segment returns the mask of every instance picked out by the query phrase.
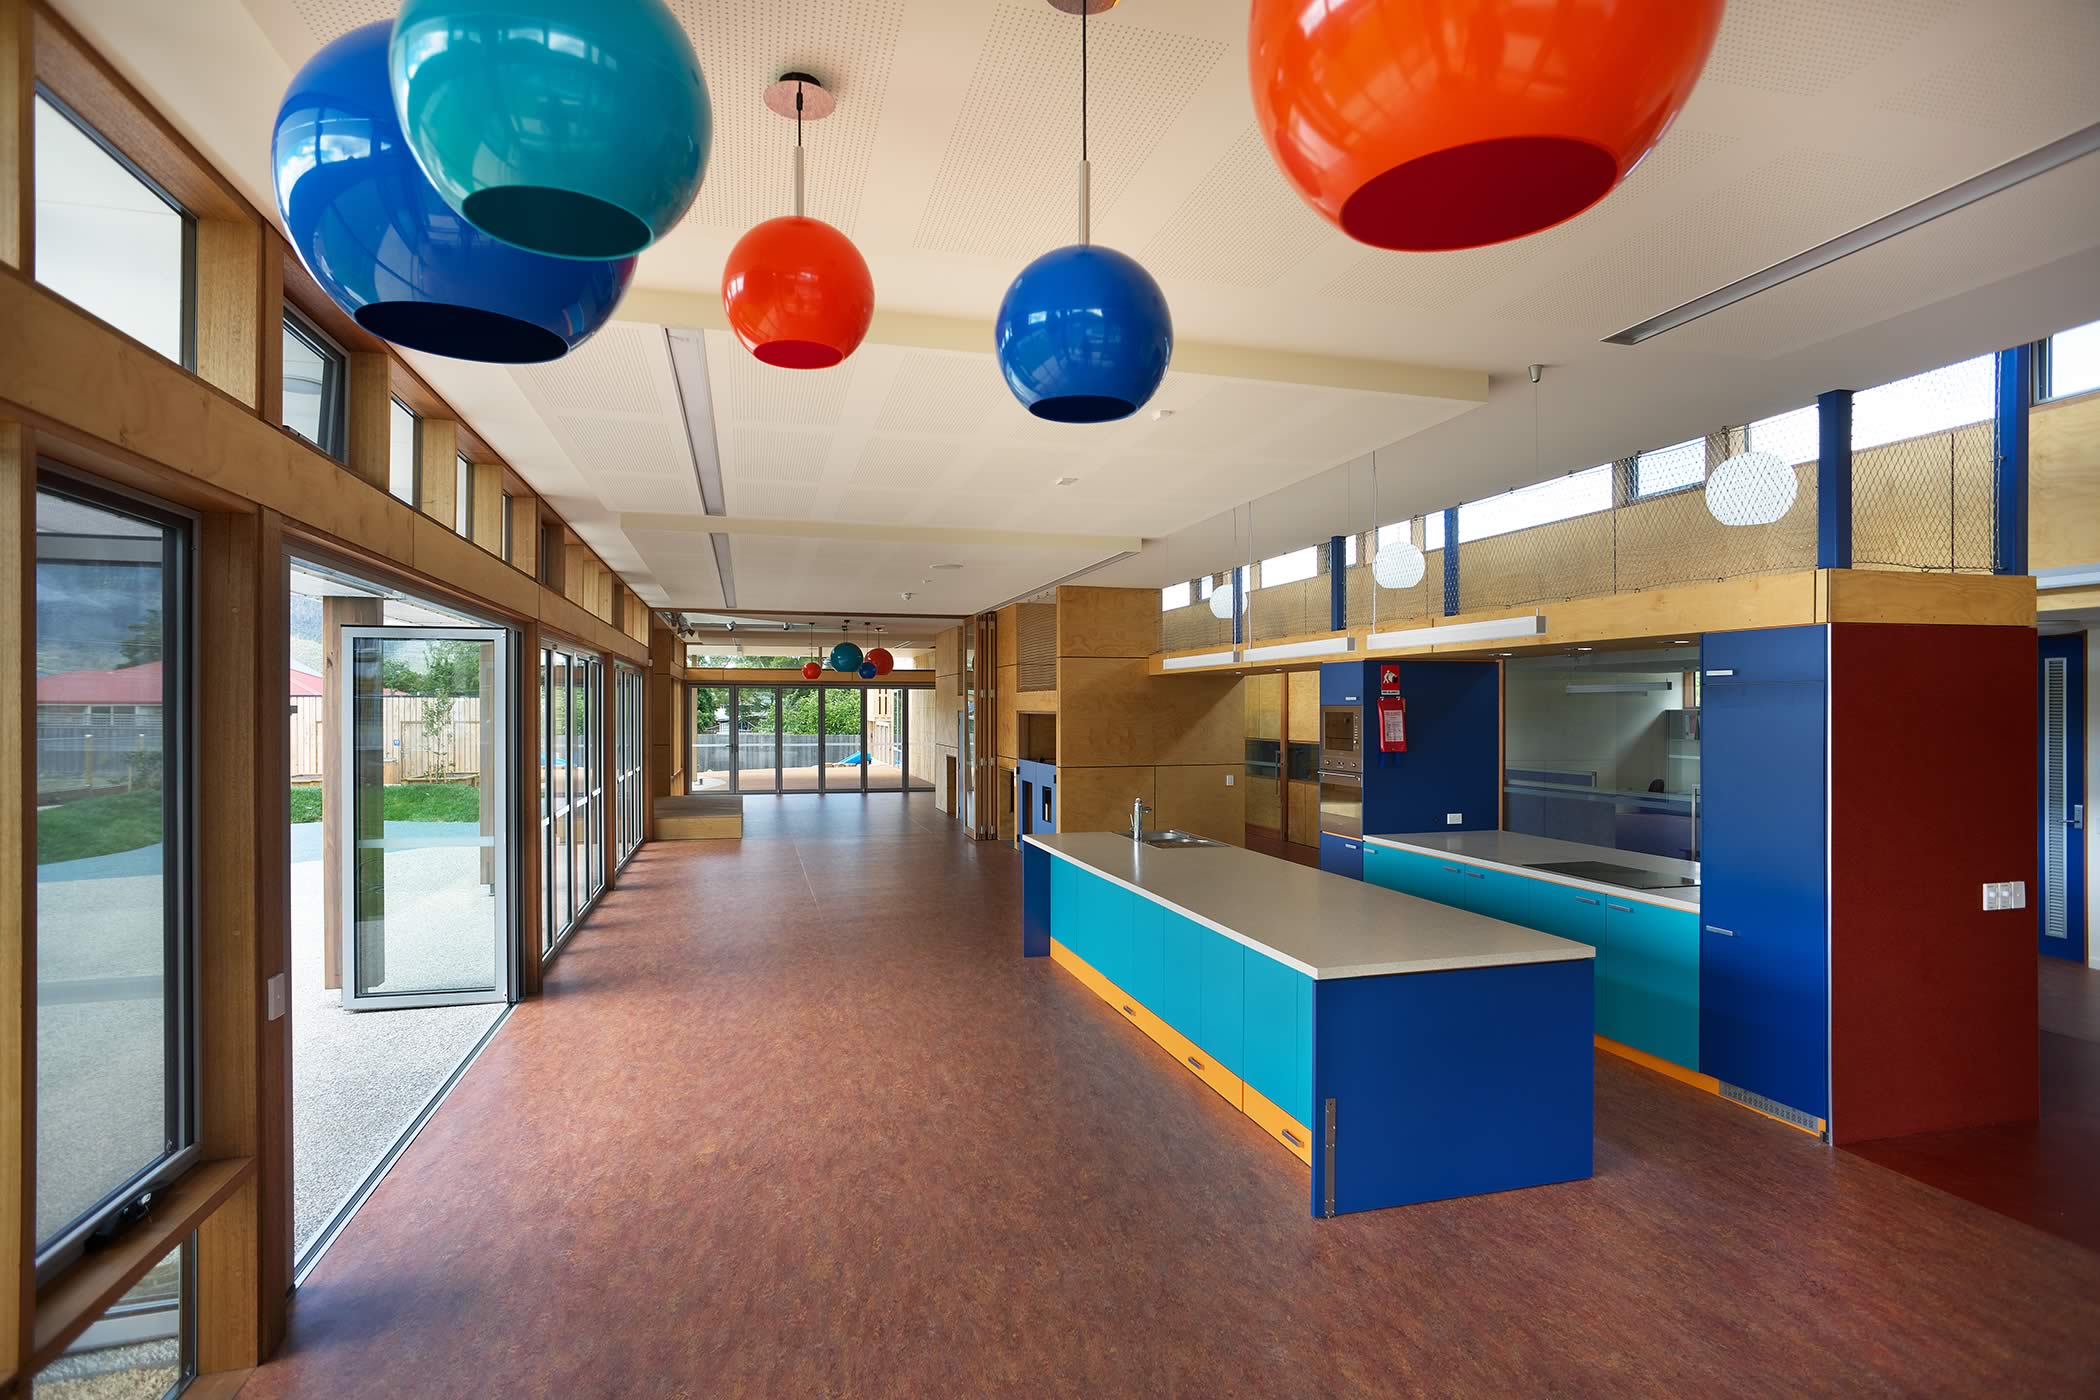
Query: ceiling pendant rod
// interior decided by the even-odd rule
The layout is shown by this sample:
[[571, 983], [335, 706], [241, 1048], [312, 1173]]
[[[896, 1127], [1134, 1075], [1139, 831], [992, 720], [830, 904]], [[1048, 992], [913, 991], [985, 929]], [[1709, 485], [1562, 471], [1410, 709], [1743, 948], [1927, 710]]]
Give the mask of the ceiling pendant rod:
[[1082, 151], [1078, 177], [1078, 211], [1077, 242], [1082, 246], [1090, 243], [1090, 169], [1088, 149], [1088, 72], [1087, 27], [1088, 15], [1091, 5], [1088, 0], [1082, 0], [1080, 7], [1082, 22]]
[[805, 178], [803, 140], [803, 119], [804, 101], [803, 84], [799, 79], [796, 84], [795, 101], [796, 125], [796, 142], [794, 156], [794, 213], [797, 218], [805, 216]]

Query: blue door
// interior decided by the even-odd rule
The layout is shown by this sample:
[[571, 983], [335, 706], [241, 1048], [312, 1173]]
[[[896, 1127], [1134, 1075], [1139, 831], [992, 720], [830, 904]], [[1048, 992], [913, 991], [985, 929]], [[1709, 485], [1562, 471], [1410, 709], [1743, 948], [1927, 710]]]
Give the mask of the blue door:
[[1714, 634], [1705, 639], [1701, 758], [1703, 799], [1701, 940], [1698, 956], [1699, 1070], [1817, 1117], [1828, 1117], [1828, 1022], [1826, 840], [1826, 634], [1821, 626]]
[[2087, 960], [2085, 823], [2087, 819], [2085, 714], [2086, 634], [2079, 633], [2040, 639], [2040, 676], [2039, 869], [2037, 908], [2039, 950], [2044, 954], [2083, 963]]

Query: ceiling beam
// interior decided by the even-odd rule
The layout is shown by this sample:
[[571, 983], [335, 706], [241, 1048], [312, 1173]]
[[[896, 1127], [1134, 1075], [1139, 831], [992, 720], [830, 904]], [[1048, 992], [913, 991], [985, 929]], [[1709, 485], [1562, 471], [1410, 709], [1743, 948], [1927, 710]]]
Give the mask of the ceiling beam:
[[[1487, 401], [1490, 379], [1486, 372], [1348, 357], [1179, 340], [1174, 345], [1172, 367], [1178, 373], [1354, 390], [1475, 404]], [[993, 335], [989, 321], [878, 309], [865, 340], [869, 343], [986, 355], [992, 353]], [[676, 289], [633, 287], [623, 296], [616, 319], [656, 324], [675, 329], [728, 330], [719, 296]]]
[[773, 519], [681, 513], [628, 513], [618, 516], [617, 527], [628, 534], [639, 532], [739, 535], [790, 538], [937, 543], [1064, 551], [1097, 551], [1107, 554], [1135, 551], [1144, 545], [1140, 536], [1029, 532], [899, 524]]

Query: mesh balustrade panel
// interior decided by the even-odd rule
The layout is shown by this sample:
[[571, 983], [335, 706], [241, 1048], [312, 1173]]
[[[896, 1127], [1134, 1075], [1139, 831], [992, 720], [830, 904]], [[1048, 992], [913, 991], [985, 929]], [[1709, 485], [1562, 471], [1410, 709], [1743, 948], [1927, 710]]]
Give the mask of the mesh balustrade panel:
[[[1996, 358], [1980, 357], [1855, 394], [1853, 412], [1853, 562], [1855, 567], [1990, 573], [1995, 559]], [[1915, 428], [1929, 424], [1934, 430], [1920, 433]]]

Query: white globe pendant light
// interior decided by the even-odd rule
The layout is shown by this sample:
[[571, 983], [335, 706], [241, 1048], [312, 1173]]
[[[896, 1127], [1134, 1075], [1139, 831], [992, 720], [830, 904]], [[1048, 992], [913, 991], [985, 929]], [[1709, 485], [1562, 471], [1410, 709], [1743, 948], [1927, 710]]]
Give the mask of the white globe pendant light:
[[1389, 589], [1411, 588], [1421, 581], [1426, 571], [1426, 560], [1422, 551], [1411, 542], [1402, 540], [1379, 546], [1372, 561], [1373, 578], [1379, 586]]
[[1210, 609], [1214, 617], [1221, 621], [1230, 621], [1234, 614], [1233, 589], [1229, 584], [1215, 588], [1210, 598]]
[[1703, 492], [1707, 508], [1716, 521], [1726, 526], [1751, 526], [1770, 525], [1785, 517], [1795, 503], [1798, 487], [1795, 471], [1784, 459], [1770, 452], [1755, 451], [1738, 454], [1721, 463], [1710, 475]]

